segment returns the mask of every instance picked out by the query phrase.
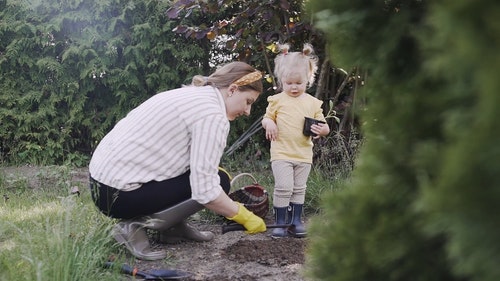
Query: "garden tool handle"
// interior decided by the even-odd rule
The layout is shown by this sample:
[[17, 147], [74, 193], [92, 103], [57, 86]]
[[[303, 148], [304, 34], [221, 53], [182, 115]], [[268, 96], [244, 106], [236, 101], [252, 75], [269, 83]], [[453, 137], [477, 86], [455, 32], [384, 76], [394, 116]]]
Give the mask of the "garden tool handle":
[[[120, 272], [126, 274], [133, 276], [137, 276], [145, 278], [150, 276], [144, 272], [139, 270], [136, 268], [126, 264], [122, 264], [120, 267]], [[114, 262], [106, 262], [105, 264], [105, 268], [111, 268], [115, 266]]]
[[[242, 225], [240, 224], [230, 224], [228, 225], [223, 225], [222, 228], [222, 234], [233, 231], [243, 231], [247, 229]], [[266, 225], [266, 228], [286, 228], [292, 225], [288, 224], [279, 224], [277, 225]]]
[[141, 271], [140, 271], [136, 268], [126, 264], [122, 264], [121, 267], [121, 272], [127, 274], [134, 276], [145, 277], [147, 277], [148, 276]]
[[[182, 271], [169, 269], [154, 269], [146, 271], [139, 270], [135, 267], [123, 263], [120, 267], [120, 272], [126, 274], [136, 277], [140, 277], [144, 280], [155, 280], [159, 281], [183, 279], [190, 276], [190, 273]], [[112, 262], [106, 262], [104, 266], [106, 268], [112, 268], [120, 265], [116, 265]]]

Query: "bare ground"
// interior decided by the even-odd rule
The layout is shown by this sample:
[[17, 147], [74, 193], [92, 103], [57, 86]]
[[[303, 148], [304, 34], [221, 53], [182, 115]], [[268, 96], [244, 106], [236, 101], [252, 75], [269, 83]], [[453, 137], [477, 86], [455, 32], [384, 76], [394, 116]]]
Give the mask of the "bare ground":
[[304, 253], [306, 245], [306, 239], [288, 238], [275, 239], [270, 237], [270, 232], [253, 235], [248, 235], [241, 231], [229, 232], [222, 235], [220, 225], [196, 225], [199, 229], [212, 231], [217, 234], [213, 241], [203, 243], [189, 242], [172, 245], [154, 245], [168, 250], [170, 263], [138, 261], [136, 265], [140, 268], [148, 269], [155, 268], [170, 268], [190, 272], [192, 276], [184, 280], [226, 281], [233, 280], [288, 280], [295, 281], [306, 280], [300, 275], [304, 262]]
[[[276, 280], [305, 281], [303, 274], [307, 238], [287, 238], [275, 239], [270, 236], [270, 229], [265, 233], [249, 235], [241, 231], [235, 231], [222, 234], [222, 226], [218, 225], [202, 223], [195, 219], [190, 222], [201, 230], [208, 230], [213, 232], [217, 235], [213, 241], [203, 243], [193, 242], [184, 242], [177, 244], [153, 244], [154, 247], [163, 248], [168, 252], [168, 257], [160, 261], [149, 261], [135, 260], [135, 266], [142, 270], [159, 269], [174, 269], [189, 272], [191, 276], [181, 280], [192, 281], [198, 280], [211, 281], [224, 281], [228, 280], [235, 281], [239, 280], [244, 281], [272, 281]], [[40, 168], [27, 166], [8, 168], [1, 168], [5, 175], [21, 175], [27, 179], [30, 186], [35, 187], [40, 185], [44, 177], [40, 177]], [[79, 169], [71, 172], [71, 186], [79, 186], [81, 190], [88, 185], [88, 174], [86, 169]], [[273, 224], [272, 215], [268, 214], [265, 222]], [[131, 280], [125, 276], [123, 280]]]

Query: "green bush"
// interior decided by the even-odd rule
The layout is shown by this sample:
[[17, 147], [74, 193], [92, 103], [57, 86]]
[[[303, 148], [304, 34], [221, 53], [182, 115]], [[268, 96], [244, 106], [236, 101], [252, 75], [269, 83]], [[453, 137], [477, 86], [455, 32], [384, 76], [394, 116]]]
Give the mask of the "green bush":
[[496, 19], [500, 14], [499, 6], [492, 0], [428, 1], [362, 1], [341, 0], [331, 1], [313, 0], [309, 7], [316, 12], [317, 26], [322, 28], [328, 36], [330, 55], [341, 65], [360, 66], [368, 70], [369, 74], [363, 92], [367, 100], [367, 110], [360, 113], [363, 125], [364, 143], [350, 181], [343, 184], [340, 191], [326, 195], [322, 205], [325, 213], [312, 224], [310, 252], [307, 259], [309, 276], [317, 280], [423, 280], [475, 280], [487, 281], [499, 280], [500, 246], [495, 242], [500, 234], [498, 219], [499, 180], [496, 176], [499, 172], [499, 133], [496, 129], [496, 108], [500, 86], [497, 71], [500, 67], [497, 51], [500, 46], [500, 32]]
[[174, 26], [165, 15], [168, 3], [164, 1], [113, 0], [95, 1], [28, 1], [4, 1], [0, 14], [0, 125], [0, 160], [11, 164], [27, 163], [44, 165], [70, 163], [80, 166], [86, 165], [91, 152], [97, 143], [111, 127], [131, 109], [149, 97], [160, 91], [179, 87], [195, 74], [208, 72], [209, 45], [202, 41], [198, 44], [186, 44], [187, 40], [171, 32]]

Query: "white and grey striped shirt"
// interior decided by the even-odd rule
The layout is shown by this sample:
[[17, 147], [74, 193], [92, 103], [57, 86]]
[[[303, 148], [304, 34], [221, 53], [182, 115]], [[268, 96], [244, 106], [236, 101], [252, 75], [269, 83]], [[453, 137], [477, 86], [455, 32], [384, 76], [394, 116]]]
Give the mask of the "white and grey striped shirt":
[[190, 179], [191, 184], [192, 198], [202, 204], [212, 201], [222, 192], [218, 175], [218, 166], [226, 144], [229, 131], [229, 123], [223, 98], [218, 89], [210, 86], [197, 87], [189, 86], [160, 93], [152, 97], [134, 109], [124, 118], [101, 140], [93, 154], [89, 167], [91, 177], [102, 183], [115, 188], [126, 191], [137, 189], [144, 183], [151, 181], [160, 181], [173, 178], [191, 170]]

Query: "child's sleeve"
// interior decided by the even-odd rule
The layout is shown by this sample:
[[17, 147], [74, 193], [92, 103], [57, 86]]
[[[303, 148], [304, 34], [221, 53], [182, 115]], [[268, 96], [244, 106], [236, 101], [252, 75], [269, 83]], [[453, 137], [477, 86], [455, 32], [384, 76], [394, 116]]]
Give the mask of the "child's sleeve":
[[314, 108], [316, 109], [314, 115], [314, 119], [320, 120], [322, 121], [326, 121], [326, 119], [323, 113], [322, 105], [323, 103], [321, 100], [317, 99], [315, 100], [314, 101]]
[[274, 121], [276, 121], [277, 106], [278, 102], [277, 101], [276, 96], [270, 96], [267, 98], [268, 104], [264, 117], [264, 118], [268, 118]]

